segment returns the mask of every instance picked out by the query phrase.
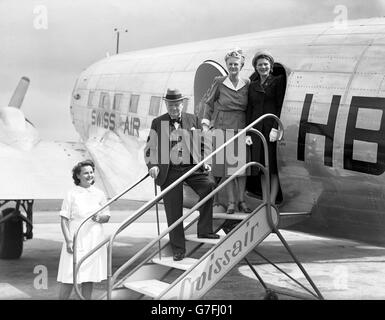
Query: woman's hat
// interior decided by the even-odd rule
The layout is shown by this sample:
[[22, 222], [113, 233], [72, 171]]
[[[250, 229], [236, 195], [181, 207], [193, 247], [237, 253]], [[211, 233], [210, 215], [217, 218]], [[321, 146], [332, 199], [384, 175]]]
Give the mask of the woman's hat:
[[257, 62], [258, 59], [262, 57], [263, 58], [269, 59], [271, 66], [272, 69], [274, 65], [274, 59], [270, 53], [266, 51], [258, 51], [254, 56], [252, 60], [252, 65], [255, 69], [255, 66]]
[[162, 98], [166, 101], [177, 101], [185, 99], [186, 97], [182, 95], [178, 89], [167, 89], [167, 92], [165, 97]]

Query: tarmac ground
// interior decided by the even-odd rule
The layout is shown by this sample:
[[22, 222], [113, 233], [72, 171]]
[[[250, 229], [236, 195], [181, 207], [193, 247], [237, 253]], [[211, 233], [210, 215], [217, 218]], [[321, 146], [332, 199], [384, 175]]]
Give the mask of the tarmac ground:
[[[385, 279], [384, 275], [385, 257], [385, 248], [346, 240], [319, 237], [302, 233], [282, 230], [282, 234], [292, 250], [324, 298], [328, 300], [385, 300]], [[15, 260], [0, 260], [0, 300], [57, 300], [59, 285], [56, 279], [62, 240], [58, 214], [56, 210], [38, 211], [34, 213], [34, 238], [25, 242], [22, 258]], [[275, 234], [271, 234], [253, 251], [246, 257], [269, 288], [279, 291], [278, 296], [279, 300], [315, 298], [272, 265], [263, 260], [260, 254], [272, 261], [282, 270], [311, 290], [311, 287], [303, 274], [287, 252]], [[204, 296], [201, 300], [262, 300], [266, 292], [244, 259]], [[151, 211], [119, 235], [113, 251], [113, 268], [115, 269], [131, 257], [157, 234], [155, 211]], [[132, 213], [134, 208], [124, 211], [116, 207], [111, 213], [110, 223], [104, 225], [106, 235], [110, 234], [120, 223]], [[163, 209], [159, 211], [161, 232], [167, 227]], [[102, 283], [95, 287], [95, 295], [104, 288]], [[73, 292], [72, 299], [78, 299]]]

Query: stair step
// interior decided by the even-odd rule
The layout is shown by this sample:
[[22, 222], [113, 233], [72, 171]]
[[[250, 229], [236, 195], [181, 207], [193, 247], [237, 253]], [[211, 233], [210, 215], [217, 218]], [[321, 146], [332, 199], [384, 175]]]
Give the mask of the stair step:
[[182, 260], [178, 261], [174, 261], [172, 257], [161, 257], [161, 259], [157, 258], [151, 259], [154, 263], [175, 268], [182, 270], [186, 270], [190, 269], [191, 266], [195, 265], [198, 261], [198, 259], [190, 258], [187, 257]]
[[164, 290], [168, 288], [170, 284], [165, 282], [160, 281], [155, 279], [152, 279], [148, 280], [144, 280], [128, 282], [124, 283], [124, 287], [146, 295], [155, 298], [159, 296]]
[[218, 243], [223, 237], [222, 235], [219, 239], [212, 239], [202, 238], [198, 238], [196, 234], [190, 234], [185, 236], [186, 240], [197, 242], [203, 243], [214, 244], [214, 245]]
[[282, 216], [309, 216], [312, 214], [309, 212], [280, 212], [279, 215]]
[[279, 221], [279, 228], [285, 228], [289, 226], [303, 221], [311, 216], [312, 215], [308, 212], [283, 212], [279, 213], [280, 220]]
[[221, 219], [238, 220], [242, 220], [250, 216], [250, 214], [243, 213], [237, 212], [233, 213], [235, 214], [218, 213], [214, 213], [213, 216], [214, 219]]

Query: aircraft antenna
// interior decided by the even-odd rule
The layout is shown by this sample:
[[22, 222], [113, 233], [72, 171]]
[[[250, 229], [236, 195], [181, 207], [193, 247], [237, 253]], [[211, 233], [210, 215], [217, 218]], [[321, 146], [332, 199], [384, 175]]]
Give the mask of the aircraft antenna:
[[[114, 32], [115, 31], [117, 35], [116, 40], [116, 54], [119, 54], [119, 44], [120, 30], [118, 28], [114, 28]], [[127, 33], [129, 31], [126, 29], [123, 31]]]

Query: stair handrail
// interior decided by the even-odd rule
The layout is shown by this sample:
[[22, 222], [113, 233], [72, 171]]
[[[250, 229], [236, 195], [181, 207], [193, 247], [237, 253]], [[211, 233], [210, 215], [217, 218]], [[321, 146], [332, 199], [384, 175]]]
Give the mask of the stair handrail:
[[[260, 117], [241, 130], [231, 138], [198, 163], [192, 168], [166, 188], [159, 194], [140, 208], [130, 217], [123, 221], [116, 231], [112, 234], [111, 234], [107, 252], [108, 257], [107, 274], [107, 288], [112, 287], [110, 282], [112, 275], [112, 245], [117, 235], [129, 225], [143, 214], [157, 202], [167, 193], [177, 185], [182, 182], [216, 154], [239, 137], [248, 131], [252, 131], [260, 136], [263, 142], [265, 153], [265, 165], [267, 168], [267, 177], [269, 177], [268, 156], [268, 151], [266, 139], [259, 131], [253, 128], [256, 124], [269, 117], [277, 121], [280, 134], [278, 141], [282, 138], [284, 130], [281, 120], [274, 114], [269, 113]], [[270, 204], [270, 197], [268, 197], [268, 215], [271, 215]], [[266, 178], [267, 183], [266, 187], [270, 192], [270, 183], [268, 178]], [[110, 299], [111, 290], [108, 290], [109, 293], [107, 299]], [[268, 223], [273, 223], [270, 219]]]
[[[73, 235], [73, 281], [74, 289], [76, 293], [81, 299], [85, 299], [80, 292], [77, 281], [77, 275], [78, 271], [77, 264], [77, 241], [80, 230], [87, 221], [102, 211], [115, 201], [119, 199], [124, 195], [142, 182], [149, 177], [149, 173], [146, 174], [129, 187], [123, 190], [123, 191], [112, 198], [99, 208], [83, 219]], [[105, 240], [100, 243], [94, 248], [95, 250], [93, 253], [96, 251], [109, 241], [107, 237]]]
[[[241, 130], [231, 138], [198, 163], [197, 164], [151, 200], [138, 209], [129, 217], [123, 221], [114, 233], [110, 235], [110, 237], [103, 241], [80, 259], [76, 268], [77, 272], [80, 268], [81, 264], [89, 257], [105, 244], [108, 242], [107, 255], [107, 286], [108, 294], [107, 299], [110, 299], [110, 292], [112, 272], [112, 245], [117, 235], [139, 218], [164, 196], [167, 193], [192, 174], [206, 162], [240, 136], [248, 131], [256, 132], [261, 137], [264, 142], [265, 154], [265, 159], [268, 159], [267, 144], [263, 134], [256, 130], [251, 130], [256, 124], [269, 117], [277, 121], [280, 134], [279, 139], [282, 138], [284, 129], [281, 121], [275, 114], [268, 113], [260, 117]], [[74, 284], [75, 290], [81, 300], [85, 298], [80, 293], [78, 287], [75, 287], [76, 280], [74, 275]], [[268, 169], [268, 161], [265, 160], [265, 165]], [[266, 179], [268, 184], [269, 186], [269, 179]], [[267, 200], [270, 204], [270, 199]]]
[[[172, 230], [178, 225], [185, 220], [204, 203], [213, 196], [226, 186], [229, 182], [236, 178], [238, 174], [242, 172], [249, 167], [253, 166], [257, 166], [266, 174], [267, 172], [263, 165], [257, 162], [248, 162], [239, 169], [232, 175], [229, 177], [201, 200], [197, 203], [182, 216], [149, 243], [139, 251], [131, 258], [127, 261], [118, 269], [117, 269], [112, 277], [111, 286], [110, 290], [111, 290], [120, 285], [125, 279], [125, 277], [121, 279], [115, 284], [114, 283], [118, 276], [134, 262], [143, 254]], [[267, 205], [266, 201], [262, 205]], [[111, 298], [108, 294], [107, 299]]]
[[[147, 211], [150, 208], [157, 202], [167, 193], [177, 185], [188, 177], [192, 174], [208, 160], [235, 140], [244, 133], [251, 130], [258, 123], [266, 118], [271, 117], [275, 119], [278, 123], [279, 127], [279, 131], [281, 132], [279, 139], [281, 139], [283, 135], [283, 125], [280, 119], [274, 114], [268, 113], [260, 117], [239, 132], [215, 150], [205, 158], [198, 163], [192, 168], [179, 178], [171, 184], [155, 197], [151, 200], [150, 200], [140, 208], [132, 215], [135, 216], [143, 210]], [[110, 244], [113, 242], [117, 234], [127, 227], [132, 219], [132, 216], [122, 222], [119, 228], [111, 235], [110, 240]], [[268, 160], [268, 156], [265, 151], [265, 161]], [[251, 131], [256, 133], [260, 131], [254, 129]], [[262, 134], [259, 136], [265, 140], [264, 136]], [[264, 164], [268, 167], [268, 162]], [[137, 218], [141, 217], [139, 215]]]

